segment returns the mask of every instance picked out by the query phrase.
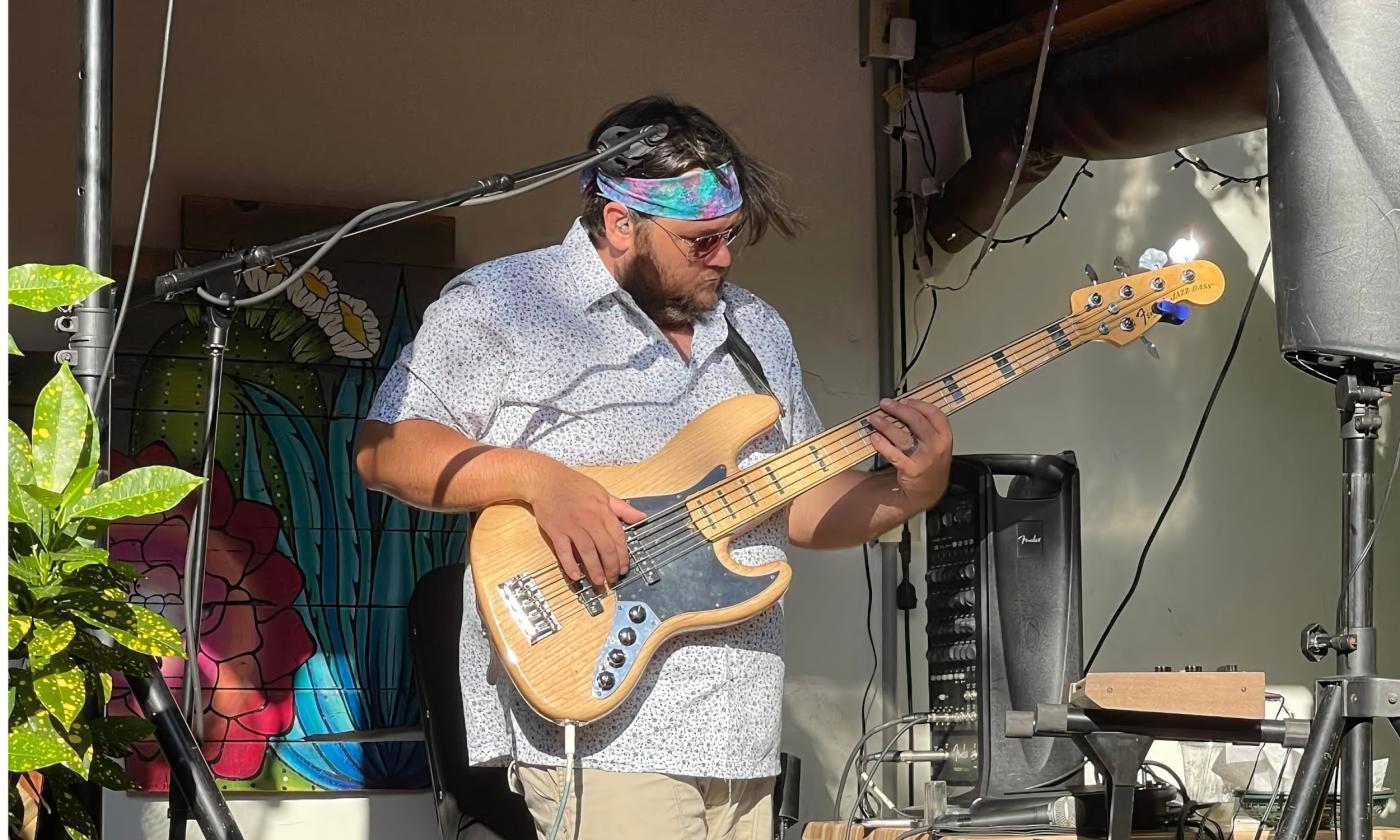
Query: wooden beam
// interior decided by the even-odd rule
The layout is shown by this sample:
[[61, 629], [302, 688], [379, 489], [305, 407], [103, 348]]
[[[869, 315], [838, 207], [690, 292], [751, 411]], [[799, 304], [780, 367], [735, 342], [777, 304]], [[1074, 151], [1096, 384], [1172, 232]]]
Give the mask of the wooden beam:
[[[930, 91], [963, 91], [974, 84], [1037, 64], [1048, 8], [939, 51], [919, 67], [913, 82], [914, 88]], [[1062, 0], [1051, 42], [1052, 53], [1088, 46], [1202, 1], [1198, 0]]]

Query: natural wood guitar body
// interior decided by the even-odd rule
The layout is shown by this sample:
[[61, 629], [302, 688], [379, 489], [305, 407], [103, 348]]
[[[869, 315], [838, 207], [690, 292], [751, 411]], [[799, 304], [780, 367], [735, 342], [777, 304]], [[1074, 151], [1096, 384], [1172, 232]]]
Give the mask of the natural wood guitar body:
[[[527, 507], [516, 504], [486, 508], [473, 528], [470, 556], [478, 602], [490, 639], [523, 698], [540, 714], [555, 721], [591, 722], [607, 714], [627, 695], [662, 642], [680, 632], [736, 624], [773, 605], [787, 588], [792, 572], [784, 560], [750, 568], [734, 562], [728, 554], [729, 536], [707, 544], [719, 567], [681, 576], [675, 565], [704, 565], [684, 556], [658, 569], [656, 584], [642, 580], [636, 565], [624, 580], [632, 584], [598, 594], [602, 610], [594, 616], [583, 607]], [[778, 417], [778, 404], [770, 396], [748, 395], [724, 401], [700, 415], [652, 457], [633, 465], [580, 469], [618, 497], [630, 500], [650, 514], [648, 499], [679, 497], [681, 502], [719, 468], [734, 476], [738, 452], [747, 442], [769, 428]], [[648, 607], [649, 619], [639, 623], [623, 618], [639, 637], [629, 646], [616, 640], [619, 592], [624, 601], [655, 602], [658, 588], [704, 585], [707, 580], [714, 595], [737, 591], [749, 596], [741, 601], [668, 617], [640, 633], [657, 611]], [[531, 573], [554, 613], [559, 629], [531, 644], [502, 595], [502, 584], [525, 572]], [[599, 668], [610, 650], [624, 651], [624, 668]], [[742, 577], [753, 585], [739, 588], [712, 578], [714, 573]], [[614, 675], [611, 690], [599, 697], [598, 674], [604, 670]], [[672, 599], [707, 593], [668, 593]]]

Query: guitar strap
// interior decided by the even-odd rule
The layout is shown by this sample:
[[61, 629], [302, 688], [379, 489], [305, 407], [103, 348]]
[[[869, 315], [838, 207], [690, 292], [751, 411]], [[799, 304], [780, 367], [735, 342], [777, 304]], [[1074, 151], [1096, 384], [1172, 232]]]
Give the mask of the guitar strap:
[[[739, 332], [730, 314], [726, 310], [725, 317], [728, 327], [726, 340], [722, 346], [734, 359], [737, 366], [755, 393], [762, 393], [777, 398], [763, 370], [761, 363], [751, 348]], [[783, 403], [779, 400], [780, 408]]]

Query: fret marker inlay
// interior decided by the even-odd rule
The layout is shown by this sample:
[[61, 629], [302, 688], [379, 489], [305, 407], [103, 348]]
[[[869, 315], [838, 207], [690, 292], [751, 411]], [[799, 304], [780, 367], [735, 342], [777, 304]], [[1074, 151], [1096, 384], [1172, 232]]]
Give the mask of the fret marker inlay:
[[1047, 332], [1054, 341], [1058, 350], [1062, 352], [1069, 350], [1072, 344], [1064, 332], [1060, 323], [1056, 323], [1049, 328]]
[[955, 402], [960, 403], [964, 401], [965, 397], [956, 379], [953, 375], [948, 375], [941, 382]]
[[1015, 378], [1015, 369], [1002, 351], [996, 351], [991, 357], [992, 361], [996, 364], [1003, 377], [1009, 381]]

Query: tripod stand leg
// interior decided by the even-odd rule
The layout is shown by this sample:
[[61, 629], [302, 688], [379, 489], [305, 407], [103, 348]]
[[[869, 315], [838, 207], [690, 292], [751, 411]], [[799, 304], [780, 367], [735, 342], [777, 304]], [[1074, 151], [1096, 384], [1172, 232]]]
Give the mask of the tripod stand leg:
[[1303, 753], [1292, 787], [1273, 840], [1301, 840], [1312, 835], [1312, 830], [1320, 818], [1346, 725], [1341, 685], [1334, 683], [1324, 683], [1320, 686], [1317, 707], [1308, 741]]
[[[242, 835], [190, 730], [156, 664], [153, 659], [150, 676], [127, 675], [127, 679], [139, 704], [155, 728], [157, 740], [171, 768], [171, 786], [178, 787], [206, 838], [210, 840], [242, 840]], [[180, 830], [183, 834], [183, 819]]]

